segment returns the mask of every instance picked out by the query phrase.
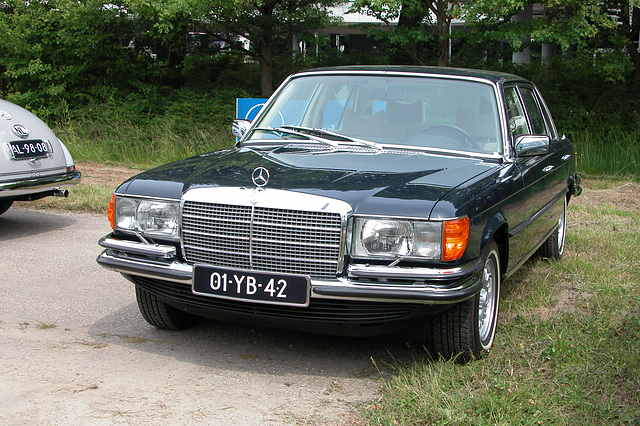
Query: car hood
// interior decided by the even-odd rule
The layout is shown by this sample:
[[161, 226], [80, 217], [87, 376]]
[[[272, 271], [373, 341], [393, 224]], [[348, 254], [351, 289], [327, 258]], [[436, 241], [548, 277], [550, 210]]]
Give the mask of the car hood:
[[[451, 194], [455, 188], [459, 201], [467, 200], [475, 185], [499, 166], [495, 161], [486, 161], [482, 159], [439, 155], [416, 151], [374, 151], [368, 152], [329, 150], [288, 149], [280, 147], [273, 149], [263, 149], [235, 148], [194, 157], [159, 167], [139, 174], [120, 186], [116, 192], [125, 195], [134, 195], [178, 199], [189, 189], [203, 187], [238, 187], [255, 188], [252, 178], [253, 171], [260, 166], [268, 170], [269, 180], [265, 187], [330, 197], [348, 202], [357, 214], [396, 215], [402, 211], [402, 216], [429, 217], [436, 203]], [[456, 215], [455, 201], [450, 208], [441, 215]]]

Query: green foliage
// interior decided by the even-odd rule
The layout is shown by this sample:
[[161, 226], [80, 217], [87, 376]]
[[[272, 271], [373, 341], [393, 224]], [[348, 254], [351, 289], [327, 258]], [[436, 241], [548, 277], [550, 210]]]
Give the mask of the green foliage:
[[49, 116], [95, 99], [103, 100], [118, 94], [135, 92], [146, 85], [153, 84], [158, 71], [149, 55], [138, 55], [126, 46], [134, 33], [134, 24], [124, 9], [115, 2], [105, 6], [103, 1], [87, 0], [79, 2], [68, 0], [23, 2], [18, 0], [8, 0], [0, 11], [0, 62], [2, 73], [0, 77], [2, 96], [9, 100], [28, 107], [41, 115]]
[[384, 27], [372, 26], [364, 26], [363, 29], [377, 38], [388, 42], [391, 64], [445, 65], [448, 51], [449, 22], [458, 14], [459, 2], [448, 0], [429, 1], [419, 0], [396, 0], [392, 1], [372, 0], [356, 0], [350, 3], [350, 11], [364, 14], [384, 23]]
[[537, 2], [538, 7], [543, 9], [542, 18], [517, 22], [511, 18], [525, 9], [526, 5], [532, 3], [525, 0], [480, 0], [466, 3], [461, 9], [461, 15], [473, 30], [476, 36], [492, 42], [506, 40], [516, 50], [535, 44], [546, 43], [555, 43], [564, 51], [577, 44], [583, 44], [594, 37], [603, 29], [616, 27], [616, 23], [603, 8], [601, 0], [549, 0]]
[[640, 130], [640, 93], [630, 85], [632, 66], [625, 58], [623, 52], [610, 52], [594, 55], [585, 50], [569, 57], [557, 56], [543, 63], [539, 60], [523, 65], [519, 65], [511, 63], [493, 64], [493, 69], [514, 73], [534, 81], [539, 88], [551, 110], [557, 126], [560, 132], [573, 136], [582, 132], [597, 133], [634, 133]]
[[[311, 2], [274, 2], [271, 15], [258, 18], [241, 2], [178, 0], [120, 0], [108, 3], [98, 0], [9, 0], [0, 5], [0, 96], [32, 110], [52, 125], [81, 139], [98, 138], [104, 146], [94, 150], [93, 155], [110, 155], [111, 160], [142, 163], [145, 149], [128, 154], [116, 146], [129, 136], [114, 129], [126, 129], [143, 142], [145, 134], [151, 135], [150, 153], [171, 152], [170, 145], [154, 145], [171, 134], [176, 141], [194, 130], [210, 129], [226, 136], [235, 97], [259, 97], [264, 87], [264, 66], [247, 58], [260, 56], [256, 46], [265, 30], [272, 29], [272, 79], [277, 86], [289, 73], [317, 66], [400, 63], [437, 64], [436, 40], [426, 19], [410, 23], [434, 5], [416, 0], [385, 2], [374, 0], [356, 0], [351, 7], [387, 21], [400, 17], [409, 23], [392, 32], [378, 32], [377, 50], [341, 52], [330, 44], [330, 38], [303, 30], [301, 38], [320, 48], [305, 55], [292, 55], [290, 35], [309, 25], [323, 26], [326, 2], [314, 9]], [[640, 18], [613, 28], [606, 9], [596, 8], [597, 1], [547, 0], [544, 16], [533, 23], [514, 23], [510, 18], [527, 3], [521, 0], [481, 0], [454, 7], [447, 13], [471, 19], [468, 31], [453, 33], [451, 65], [507, 71], [532, 79], [540, 88], [553, 113], [558, 129], [575, 141], [580, 154], [582, 171], [590, 174], [637, 175], [637, 157], [640, 129], [640, 87], [632, 84], [638, 73], [625, 45], [629, 35], [639, 30]], [[252, 34], [257, 37], [248, 50], [237, 44], [212, 43], [223, 29], [239, 33], [252, 22], [264, 22]], [[548, 60], [540, 57], [540, 44], [549, 42], [573, 48]], [[526, 44], [532, 51], [532, 62], [526, 65], [512, 64], [511, 53]], [[189, 33], [190, 23], [212, 13], [217, 17], [198, 27], [199, 33]], [[606, 3], [610, 9], [635, 2], [612, 0]], [[196, 143], [195, 151], [206, 149], [206, 143]], [[173, 146], [193, 146], [186, 140]], [[257, 2], [250, 7], [260, 8], [265, 5]], [[232, 47], [235, 53], [220, 53]], [[190, 155], [188, 148], [179, 155]], [[524, 37], [531, 41], [518, 44]], [[237, 12], [237, 18], [225, 19]], [[173, 154], [158, 158], [175, 158]]]
[[128, 0], [133, 8], [146, 16], [153, 16], [156, 20], [155, 29], [166, 34], [185, 33], [184, 22], [192, 23], [214, 43], [216, 52], [229, 52], [249, 57], [261, 65], [261, 96], [269, 96], [273, 89], [273, 70], [274, 48], [279, 44], [288, 46], [284, 51], [291, 51], [292, 39], [293, 34], [306, 34], [310, 29], [323, 28], [331, 21], [327, 8], [336, 4], [337, 0], [291, 0], [287, 1], [275, 0], [266, 2], [260, 1], [252, 2], [220, 0], [167, 0], [160, 2], [145, 0]]

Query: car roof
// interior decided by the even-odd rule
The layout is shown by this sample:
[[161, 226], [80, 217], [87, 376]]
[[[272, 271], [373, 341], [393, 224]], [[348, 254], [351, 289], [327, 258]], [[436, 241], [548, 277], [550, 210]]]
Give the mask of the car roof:
[[391, 65], [358, 65], [352, 66], [327, 67], [310, 69], [295, 74], [292, 76], [299, 76], [304, 74], [327, 73], [367, 73], [376, 74], [380, 73], [399, 74], [414, 74], [422, 76], [459, 77], [473, 78], [487, 80], [493, 83], [497, 83], [509, 81], [529, 82], [528, 80], [513, 74], [493, 71], [474, 69], [447, 67], [415, 66]]

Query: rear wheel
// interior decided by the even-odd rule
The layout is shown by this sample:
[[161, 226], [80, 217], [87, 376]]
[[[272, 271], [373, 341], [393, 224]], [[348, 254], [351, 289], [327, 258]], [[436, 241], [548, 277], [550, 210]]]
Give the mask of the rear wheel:
[[481, 277], [482, 285], [480, 292], [473, 297], [457, 304], [446, 311], [435, 316], [432, 321], [432, 331], [433, 345], [436, 352], [446, 359], [455, 358], [463, 362], [481, 358], [492, 346], [494, 339], [498, 313], [501, 278], [501, 274], [498, 247], [492, 239], [484, 249], [483, 256], [484, 264]]
[[567, 227], [566, 219], [567, 205], [567, 199], [565, 197], [562, 211], [558, 220], [556, 231], [545, 241], [538, 251], [538, 255], [543, 258], [558, 260], [561, 260], [564, 250]]
[[0, 215], [6, 212], [11, 206], [13, 202], [14, 201], [10, 200], [8, 201], [0, 201]]
[[144, 319], [151, 325], [159, 329], [172, 330], [182, 330], [190, 327], [199, 322], [201, 318], [178, 309], [158, 299], [157, 296], [141, 287], [140, 285], [135, 284], [136, 293], [136, 297], [139, 309]]

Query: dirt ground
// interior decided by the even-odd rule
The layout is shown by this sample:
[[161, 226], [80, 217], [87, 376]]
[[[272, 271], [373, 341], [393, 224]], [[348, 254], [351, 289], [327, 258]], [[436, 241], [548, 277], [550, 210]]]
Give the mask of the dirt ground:
[[76, 167], [82, 174], [82, 178], [83, 182], [100, 184], [102, 185], [111, 186], [115, 189], [120, 184], [130, 177], [142, 171], [141, 169], [130, 168], [108, 163], [106, 164], [91, 162], [81, 161], [76, 163]]

